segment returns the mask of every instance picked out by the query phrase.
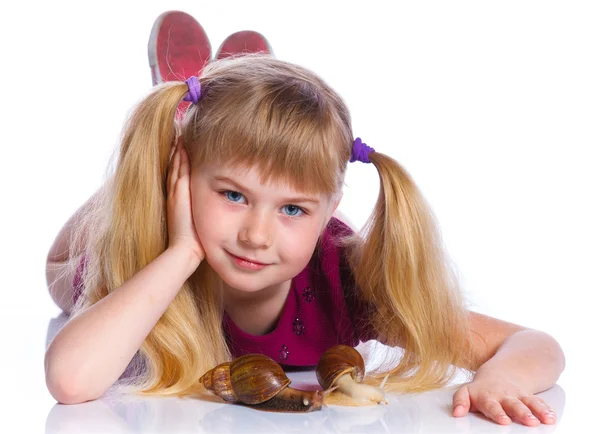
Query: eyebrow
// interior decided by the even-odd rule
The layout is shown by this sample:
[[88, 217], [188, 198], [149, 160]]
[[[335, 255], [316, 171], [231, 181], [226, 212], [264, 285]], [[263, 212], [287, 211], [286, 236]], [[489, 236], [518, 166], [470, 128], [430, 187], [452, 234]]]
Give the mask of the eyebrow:
[[[321, 203], [318, 199], [310, 197], [306, 197], [302, 196], [303, 197], [296, 197], [284, 198], [283, 201], [286, 202], [298, 203], [299, 202], [307, 202], [317, 204]], [[214, 176], [214, 180], [219, 181], [230, 183], [238, 189], [242, 191], [250, 191], [232, 179], [222, 176]]]

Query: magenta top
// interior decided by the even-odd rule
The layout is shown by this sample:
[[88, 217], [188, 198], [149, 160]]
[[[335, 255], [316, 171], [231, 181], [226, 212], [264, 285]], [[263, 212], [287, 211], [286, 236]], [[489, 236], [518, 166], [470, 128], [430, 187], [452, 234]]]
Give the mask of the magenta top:
[[[360, 341], [364, 342], [376, 338], [376, 334], [368, 323], [369, 309], [359, 299], [352, 275], [344, 256], [343, 248], [335, 243], [342, 236], [354, 233], [352, 229], [333, 216], [328, 224], [314, 255], [302, 272], [292, 279], [291, 287], [281, 314], [274, 330], [267, 334], [258, 336], [249, 334], [241, 330], [225, 312], [223, 322], [223, 327], [233, 358], [248, 353], [262, 353], [287, 366], [302, 367], [315, 367], [319, 358], [325, 350], [337, 344], [356, 346]], [[81, 271], [84, 264], [84, 258], [74, 281], [74, 300], [81, 294]]]

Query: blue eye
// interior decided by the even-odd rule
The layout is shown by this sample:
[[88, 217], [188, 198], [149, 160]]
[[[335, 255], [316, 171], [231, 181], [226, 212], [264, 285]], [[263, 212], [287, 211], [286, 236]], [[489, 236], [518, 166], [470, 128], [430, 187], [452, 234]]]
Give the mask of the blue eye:
[[286, 215], [293, 217], [296, 217], [300, 215], [304, 214], [304, 212], [300, 207], [293, 205], [287, 205], [283, 207], [283, 209], [290, 212], [288, 215], [286, 211]]
[[[245, 199], [243, 195], [239, 192], [231, 190], [224, 190], [219, 193], [222, 195], [229, 201], [235, 203], [245, 203]], [[289, 217], [299, 217], [308, 213], [304, 209], [298, 206], [294, 205], [285, 205], [282, 209], [284, 210], [284, 214]]]
[[233, 202], [238, 203], [239, 203], [239, 199], [243, 198], [243, 196], [241, 193], [234, 191], [224, 191], [223, 193], [227, 199]]

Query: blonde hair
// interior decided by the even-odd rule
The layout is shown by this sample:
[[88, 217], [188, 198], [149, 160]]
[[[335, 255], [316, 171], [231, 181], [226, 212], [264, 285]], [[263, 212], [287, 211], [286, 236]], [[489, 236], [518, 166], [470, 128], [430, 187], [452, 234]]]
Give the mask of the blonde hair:
[[[135, 108], [124, 130], [115, 169], [82, 221], [72, 244], [78, 244], [87, 235], [85, 250], [87, 264], [82, 281], [83, 289], [74, 311], [75, 315], [113, 291], [161, 254], [168, 246], [166, 219], [166, 180], [170, 149], [177, 135], [181, 135], [194, 168], [204, 162], [226, 163], [242, 167], [256, 167], [263, 181], [284, 182], [296, 189], [311, 193], [326, 193], [335, 199], [341, 193], [347, 164], [351, 155], [353, 138], [349, 112], [341, 98], [322, 80], [306, 69], [266, 56], [245, 56], [217, 61], [206, 66], [201, 74], [202, 98], [198, 104], [190, 106], [180, 126], [175, 121], [177, 107], [188, 90], [186, 83], [172, 82], [160, 84]], [[449, 368], [464, 358], [469, 336], [467, 315], [444, 257], [434, 221], [416, 186], [398, 163], [383, 154], [371, 153], [370, 158], [381, 176], [381, 192], [371, 219], [363, 232], [344, 240], [348, 250], [348, 260], [363, 300], [377, 308], [372, 319], [380, 342], [405, 347], [406, 354], [391, 371], [390, 387], [407, 391], [426, 390], [446, 384]], [[188, 280], [142, 344], [137, 357], [141, 364], [137, 375], [118, 383], [139, 394], [187, 396], [203, 392], [198, 380], [204, 372], [231, 357], [222, 328], [221, 280], [205, 260]], [[84, 227], [94, 228], [84, 234]]]

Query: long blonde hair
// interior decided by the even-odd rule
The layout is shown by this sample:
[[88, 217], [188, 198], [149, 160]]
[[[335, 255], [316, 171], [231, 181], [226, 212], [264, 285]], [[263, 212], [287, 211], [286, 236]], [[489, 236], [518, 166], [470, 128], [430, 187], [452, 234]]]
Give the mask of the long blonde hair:
[[[166, 180], [170, 149], [177, 135], [181, 135], [194, 168], [207, 161], [257, 168], [263, 181], [285, 182], [294, 188], [310, 193], [328, 193], [333, 199], [341, 193], [347, 164], [351, 156], [353, 137], [348, 109], [342, 100], [325, 82], [306, 69], [266, 56], [245, 56], [221, 60], [207, 65], [201, 74], [202, 96], [200, 103], [190, 106], [181, 124], [175, 122], [177, 106], [188, 91], [186, 83], [170, 82], [159, 85], [135, 108], [124, 130], [116, 165], [89, 212], [82, 219], [72, 244], [77, 245], [85, 238], [87, 265], [83, 279], [83, 293], [74, 309], [75, 315], [113, 291], [161, 254], [168, 246], [166, 219]], [[457, 286], [445, 259], [434, 220], [417, 188], [403, 168], [390, 157], [374, 152], [369, 155], [381, 178], [381, 189], [375, 210], [363, 232], [344, 240], [348, 250], [348, 260], [363, 300], [376, 307], [376, 314], [371, 318], [381, 342], [406, 348], [405, 356], [392, 369], [391, 388], [413, 391], [426, 390], [446, 384], [450, 367], [464, 359], [469, 347], [468, 319]], [[197, 380], [204, 372], [231, 357], [222, 328], [221, 280], [205, 260], [188, 280], [143, 343], [137, 355], [141, 363], [138, 374], [120, 382], [139, 394], [185, 396], [203, 392]]]

